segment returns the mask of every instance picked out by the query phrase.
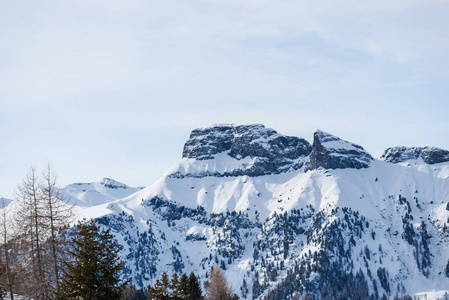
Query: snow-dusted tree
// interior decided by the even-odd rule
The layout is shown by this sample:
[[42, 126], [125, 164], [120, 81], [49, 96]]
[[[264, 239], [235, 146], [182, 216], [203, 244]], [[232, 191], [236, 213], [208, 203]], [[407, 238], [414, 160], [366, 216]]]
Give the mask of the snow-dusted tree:
[[239, 299], [234, 293], [228, 283], [225, 275], [219, 267], [216, 267], [211, 271], [206, 288], [206, 300], [228, 300]]

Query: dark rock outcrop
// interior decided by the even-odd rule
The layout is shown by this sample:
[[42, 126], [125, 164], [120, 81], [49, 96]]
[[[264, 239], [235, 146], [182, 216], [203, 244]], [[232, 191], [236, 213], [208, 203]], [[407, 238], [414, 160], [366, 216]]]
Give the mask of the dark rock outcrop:
[[273, 158], [273, 156], [291, 159], [296, 159], [302, 156], [307, 156], [311, 150], [311, 146], [306, 140], [296, 137], [285, 136], [278, 133], [275, 130], [267, 128], [264, 125], [258, 124], [252, 125], [219, 125], [211, 127], [196, 129], [192, 131], [190, 138], [185, 144], [183, 152], [183, 158], [195, 158], [200, 160], [207, 159], [212, 159], [214, 154], [229, 151], [228, 155], [234, 158], [239, 159], [247, 157], [262, 157]]
[[[183, 158], [193, 158], [199, 161], [215, 159], [217, 154], [223, 153], [237, 160], [241, 160], [245, 158], [254, 158], [254, 163], [247, 167], [239, 168], [222, 173], [213, 173], [201, 174], [201, 177], [206, 176], [238, 176], [242, 175], [257, 176], [280, 173], [301, 168], [304, 164], [311, 151], [311, 145], [305, 140], [301, 138], [282, 135], [273, 130], [259, 124], [249, 125], [229, 125], [219, 125], [205, 128], [201, 128], [193, 130], [189, 139], [184, 146], [183, 154]], [[172, 174], [176, 177], [183, 177], [186, 175]]]
[[403, 162], [409, 160], [413, 160], [421, 158], [425, 163], [429, 164], [433, 164], [445, 162], [449, 162], [449, 151], [438, 148], [432, 147], [392, 147], [387, 149], [386, 149], [381, 158], [383, 160], [387, 162], [394, 163], [398, 163]]
[[213, 159], [215, 154], [230, 150], [234, 137], [232, 127], [227, 125], [219, 125], [211, 127], [201, 128], [194, 129], [191, 133], [189, 140], [185, 143], [182, 158], [193, 158], [201, 160]]
[[110, 178], [103, 178], [100, 184], [107, 188], [114, 189], [126, 189], [127, 187], [127, 185], [123, 183], [122, 183]]
[[314, 134], [314, 139], [310, 156], [310, 169], [317, 169], [320, 167], [327, 169], [336, 169], [355, 168], [357, 169], [369, 167], [370, 163], [374, 158], [360, 146], [341, 139], [328, 133], [318, 130]]

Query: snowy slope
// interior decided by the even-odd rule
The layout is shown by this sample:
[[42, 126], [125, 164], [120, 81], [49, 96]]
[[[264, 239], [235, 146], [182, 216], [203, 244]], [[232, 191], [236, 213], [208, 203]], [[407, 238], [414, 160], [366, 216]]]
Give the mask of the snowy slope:
[[142, 286], [152, 283], [164, 272], [195, 272], [204, 282], [212, 266], [219, 265], [224, 269], [236, 292], [243, 298], [287, 299], [299, 293], [318, 293], [320, 284], [330, 285], [342, 274], [352, 274], [371, 293], [385, 294], [391, 299], [397, 294], [428, 294], [428, 299], [441, 297], [449, 287], [449, 279], [445, 274], [449, 258], [449, 232], [446, 228], [449, 220], [449, 163], [445, 151], [416, 151], [401, 147], [390, 148], [381, 160], [374, 159], [362, 147], [321, 131], [315, 133], [313, 146], [302, 139], [284, 136], [261, 125], [238, 126], [234, 125], [218, 125], [194, 130], [184, 149], [183, 158], [156, 182], [140, 190], [106, 179], [99, 183], [69, 185], [64, 191], [77, 200], [79, 217], [97, 218], [102, 225], [112, 228], [117, 240], [124, 246], [123, 257], [128, 261], [123, 276], [132, 276], [135, 284]]
[[[151, 282], [164, 271], [194, 271], [205, 279], [210, 268], [217, 264], [224, 266], [232, 284], [242, 296], [240, 288], [244, 278], [250, 290], [247, 297], [251, 298], [251, 287], [255, 281], [268, 285], [260, 291], [260, 296], [267, 296], [271, 288], [281, 282], [286, 277], [288, 269], [309, 253], [323, 248], [317, 241], [328, 224], [345, 216], [337, 209], [348, 208], [360, 214], [369, 226], [356, 238], [356, 245], [351, 248], [352, 271], [362, 270], [377, 280], [377, 288], [380, 294], [388, 292], [380, 286], [376, 273], [379, 268], [387, 268], [391, 296], [399, 285], [399, 292], [411, 294], [428, 291], [449, 289], [449, 280], [443, 275], [449, 258], [448, 235], [443, 231], [449, 216], [446, 205], [449, 200], [449, 166], [447, 162], [430, 165], [419, 157], [395, 163], [389, 161], [375, 160], [361, 147], [321, 131], [314, 134], [320, 143], [320, 148], [313, 145], [308, 157], [300, 156], [302, 167], [275, 174], [263, 171], [259, 176], [249, 175], [231, 176], [232, 170], [249, 168], [259, 158], [251, 155], [237, 159], [231, 156], [229, 148], [220, 149], [221, 144], [229, 142], [221, 135], [219, 144], [210, 137], [213, 128], [203, 128], [195, 131], [195, 137], [202, 136], [201, 131], [207, 130], [207, 157], [195, 158], [185, 157], [152, 185], [109, 206], [110, 211], [134, 217], [122, 239], [133, 242], [128, 249], [128, 257], [145, 245], [138, 233], [150, 230], [154, 240], [146, 241], [154, 245], [151, 253], [143, 251], [145, 259], [153, 261], [145, 269], [151, 276], [144, 277], [139, 273], [138, 264], [129, 264], [129, 274], [140, 280], [144, 284]], [[302, 212], [302, 220], [296, 235], [290, 238], [287, 252], [279, 244], [279, 240], [286, 237], [277, 230], [280, 214], [295, 215], [297, 211]], [[431, 266], [424, 268], [417, 263], [416, 254], [422, 247], [419, 233], [423, 220], [430, 237], [429, 243]], [[413, 219], [410, 223], [416, 234], [411, 245], [403, 239], [404, 217], [408, 211], [404, 200], [408, 201]], [[321, 161], [338, 156], [338, 163], [322, 165], [313, 170], [309, 169], [308, 159], [313, 159], [315, 148], [328, 156]], [[276, 251], [283, 251], [288, 254], [281, 259], [285, 266], [272, 278], [267, 278], [267, 264], [280, 261]], [[312, 229], [320, 212], [324, 215], [317, 239]], [[259, 262], [256, 253], [265, 252], [264, 266]], [[184, 156], [192, 150], [192, 141], [184, 150]], [[241, 213], [242, 218], [229, 216], [229, 212]], [[371, 281], [368, 285], [372, 293], [375, 287]], [[371, 259], [366, 259], [366, 247], [369, 251]], [[198, 149], [204, 146], [195, 144]]]
[[[366, 233], [353, 252], [357, 254], [367, 245], [377, 259], [369, 263], [371, 269], [375, 270], [384, 265], [378, 262], [378, 257], [387, 262], [392, 284], [403, 283], [406, 291], [411, 293], [442, 289], [449, 289], [449, 279], [441, 275], [449, 258], [448, 235], [442, 231], [449, 217], [446, 206], [449, 201], [449, 164], [428, 165], [418, 161], [410, 161], [405, 164], [391, 164], [376, 160], [368, 169], [319, 170], [272, 175], [259, 177], [189, 178], [178, 179], [165, 176], [149, 187], [120, 201], [125, 210], [134, 214], [141, 209], [142, 200], [150, 199], [156, 197], [183, 206], [194, 208], [200, 204], [208, 213], [224, 213], [229, 210], [248, 214], [250, 220], [256, 221], [256, 217], [262, 221], [277, 213], [289, 212], [293, 209], [307, 210], [310, 205], [315, 211], [320, 211], [330, 214], [332, 210], [338, 207], [348, 207], [364, 216], [375, 233], [376, 239], [371, 238], [371, 231]], [[417, 229], [421, 222], [425, 221], [431, 235], [433, 262], [428, 278], [422, 275], [413, 258], [413, 247], [405, 243], [401, 236], [403, 229], [404, 206], [398, 203], [398, 197], [404, 198], [411, 202], [414, 219], [413, 226]], [[172, 229], [164, 224], [158, 228], [168, 236], [173, 236], [173, 241], [182, 241], [184, 235], [196, 232], [207, 238], [212, 246], [210, 228], [182, 220], [181, 224]], [[253, 239], [245, 245], [248, 249], [228, 270], [230, 277], [234, 279], [233, 286], [241, 286], [242, 274], [247, 271], [253, 250], [251, 246]], [[197, 257], [198, 247], [190, 247], [188, 243], [181, 251], [185, 257]], [[307, 245], [303, 248], [298, 248], [296, 255], [307, 252], [314, 245]], [[151, 215], [151, 211], [145, 214], [136, 214], [143, 219], [159, 219]], [[355, 259], [355, 269], [363, 268], [363, 261]], [[208, 249], [198, 257], [203, 258], [214, 251]], [[382, 244], [383, 252], [378, 251], [379, 244]], [[201, 265], [197, 262], [192, 262], [193, 266]]]

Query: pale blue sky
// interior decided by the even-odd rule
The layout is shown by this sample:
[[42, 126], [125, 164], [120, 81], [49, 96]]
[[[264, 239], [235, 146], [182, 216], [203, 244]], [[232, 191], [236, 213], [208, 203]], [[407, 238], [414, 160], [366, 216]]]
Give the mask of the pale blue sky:
[[42, 1], [0, 0], [0, 196], [12, 198], [14, 188], [32, 164], [40, 168], [51, 161], [62, 184], [96, 181], [108, 176], [133, 186], [149, 185], [181, 158], [182, 148], [192, 129], [214, 123], [262, 123], [284, 134], [299, 136], [312, 142], [313, 132], [318, 128], [359, 144], [378, 158], [387, 147], [398, 145], [413, 146], [429, 145], [449, 149], [449, 83], [449, 1], [443, 1], [304, 1], [239, 1], [235, 0], [193, 1], [86, 0]]

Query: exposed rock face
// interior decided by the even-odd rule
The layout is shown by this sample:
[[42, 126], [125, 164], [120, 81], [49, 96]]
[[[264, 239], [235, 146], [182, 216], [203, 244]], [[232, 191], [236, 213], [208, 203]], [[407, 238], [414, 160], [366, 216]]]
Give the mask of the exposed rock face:
[[357, 169], [369, 167], [370, 163], [374, 158], [360, 146], [341, 139], [328, 133], [318, 130], [314, 134], [314, 139], [312, 149], [310, 156], [310, 169], [316, 169], [320, 167], [327, 169], [336, 169], [355, 168]]
[[183, 158], [193, 158], [198, 161], [211, 160], [215, 158], [217, 154], [223, 153], [232, 158], [239, 161], [248, 158], [254, 159], [250, 164], [220, 173], [208, 171], [204, 176], [237, 176], [241, 175], [258, 176], [270, 174], [276, 174], [291, 170], [296, 170], [303, 166], [307, 158], [311, 151], [311, 145], [305, 140], [301, 138], [282, 135], [271, 129], [266, 128], [264, 125], [257, 124], [253, 125], [219, 125], [205, 128], [201, 128], [193, 130], [189, 139], [186, 143], [183, 152]]
[[126, 189], [127, 187], [127, 185], [123, 183], [122, 183], [110, 178], [103, 178], [100, 184], [107, 188], [114, 189]]
[[392, 147], [387, 149], [381, 157], [385, 161], [393, 163], [398, 163], [403, 162], [408, 160], [412, 160], [421, 158], [425, 163], [429, 164], [433, 164], [445, 162], [449, 162], [449, 151], [433, 147]]
[[[187, 169], [174, 171], [171, 177], [238, 176], [244, 175], [255, 176], [276, 174], [299, 169], [308, 163], [311, 170], [321, 167], [326, 169], [361, 168], [368, 168], [373, 158], [361, 146], [345, 141], [337, 137], [319, 130], [314, 135], [313, 147], [305, 140], [301, 138], [285, 136], [278, 133], [274, 129], [269, 129], [262, 125], [257, 124], [253, 125], [220, 125], [193, 130], [189, 139], [184, 146], [183, 158], [193, 158], [197, 160]], [[221, 152], [229, 157], [241, 162], [241, 165], [236, 165], [233, 169], [219, 170], [215, 165], [211, 166], [208, 161], [213, 161]], [[248, 162], [248, 158], [253, 159]]]
[[194, 129], [191, 133], [189, 140], [185, 143], [182, 158], [194, 158], [201, 160], [213, 159], [214, 155], [231, 149], [232, 144], [234, 137], [233, 127], [226, 125]]

